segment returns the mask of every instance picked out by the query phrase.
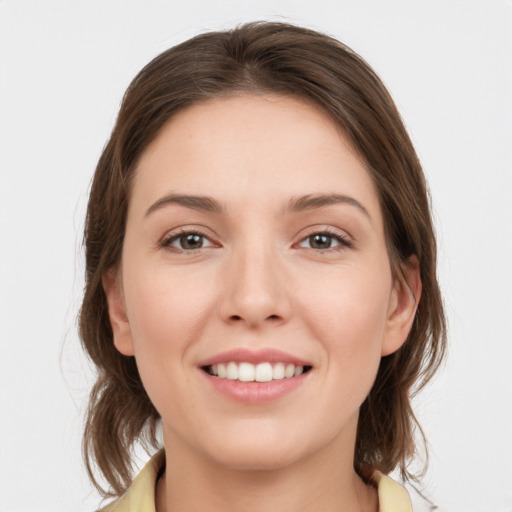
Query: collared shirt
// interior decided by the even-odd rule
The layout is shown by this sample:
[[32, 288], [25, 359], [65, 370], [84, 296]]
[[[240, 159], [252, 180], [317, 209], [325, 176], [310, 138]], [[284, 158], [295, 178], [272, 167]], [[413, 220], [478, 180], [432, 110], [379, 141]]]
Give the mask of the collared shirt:
[[[99, 512], [155, 512], [155, 490], [157, 478], [165, 460], [165, 453], [162, 449], [152, 458], [134, 480], [126, 493], [117, 500], [104, 508]], [[373, 479], [377, 485], [379, 501], [379, 512], [412, 512], [412, 507], [409, 495], [406, 489], [389, 477], [379, 472], [375, 472]]]

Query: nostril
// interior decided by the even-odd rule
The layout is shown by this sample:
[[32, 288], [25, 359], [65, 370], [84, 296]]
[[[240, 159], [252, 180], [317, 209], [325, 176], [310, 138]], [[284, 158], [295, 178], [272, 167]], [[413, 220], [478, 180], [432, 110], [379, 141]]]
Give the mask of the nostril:
[[[232, 321], [238, 322], [243, 320], [243, 317], [239, 315], [231, 315], [230, 318], [231, 322]], [[275, 320], [280, 320], [281, 318], [279, 315], [273, 314], [265, 318], [268, 320], [277, 321]]]

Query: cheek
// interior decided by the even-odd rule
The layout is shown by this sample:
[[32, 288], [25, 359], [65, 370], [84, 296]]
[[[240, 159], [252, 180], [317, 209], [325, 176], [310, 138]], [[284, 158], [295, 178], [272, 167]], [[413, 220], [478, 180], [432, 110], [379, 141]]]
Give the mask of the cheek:
[[211, 288], [200, 284], [208, 281], [196, 272], [184, 272], [169, 266], [154, 267], [139, 265], [132, 267], [126, 264], [125, 298], [137, 365], [144, 386], [153, 404], [164, 418], [182, 417], [184, 410], [189, 410], [194, 401], [190, 399], [191, 382], [194, 348], [203, 333], [214, 302]]
[[[317, 339], [321, 340], [330, 358], [330, 364], [346, 365], [357, 365], [372, 360], [378, 364], [388, 314], [391, 285], [391, 277], [388, 265], [376, 264], [373, 271], [355, 268], [343, 268], [324, 277], [318, 274], [312, 282], [305, 280], [300, 288], [302, 292], [297, 294], [304, 321]], [[315, 289], [314, 293], [306, 291]]]
[[147, 358], [157, 359], [165, 356], [166, 361], [170, 358], [182, 358], [186, 356], [186, 350], [189, 345], [199, 338], [213, 303], [211, 289], [205, 283], [209, 282], [199, 266], [194, 270], [183, 271], [176, 267], [135, 265], [135, 271], [130, 272], [131, 267], [127, 265], [127, 273], [125, 281], [125, 297], [128, 316], [138, 363], [142, 363]]

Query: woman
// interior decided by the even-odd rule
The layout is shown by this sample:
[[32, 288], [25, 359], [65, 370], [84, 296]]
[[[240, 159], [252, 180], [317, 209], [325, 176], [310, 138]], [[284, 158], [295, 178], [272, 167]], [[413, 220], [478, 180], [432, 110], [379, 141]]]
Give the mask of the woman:
[[[405, 478], [413, 478], [406, 466], [416, 451], [411, 396], [427, 382], [440, 364], [445, 346], [445, 323], [436, 274], [436, 249], [425, 182], [418, 159], [391, 98], [377, 76], [359, 56], [329, 36], [285, 24], [254, 23], [230, 31], [203, 34], [163, 53], [141, 70], [126, 92], [114, 131], [100, 159], [92, 185], [86, 223], [86, 288], [80, 319], [81, 336], [87, 352], [98, 368], [98, 378], [91, 396], [83, 446], [90, 473], [95, 462], [118, 499], [107, 510], [125, 511], [256, 510], [388, 511], [411, 510], [406, 491], [384, 474], [398, 467]], [[132, 484], [130, 450], [138, 439], [156, 448], [155, 432], [160, 421], [165, 445]]]

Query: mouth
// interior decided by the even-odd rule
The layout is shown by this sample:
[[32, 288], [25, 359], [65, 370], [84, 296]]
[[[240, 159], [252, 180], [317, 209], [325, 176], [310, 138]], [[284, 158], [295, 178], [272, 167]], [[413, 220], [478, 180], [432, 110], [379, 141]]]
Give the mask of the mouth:
[[244, 362], [228, 361], [230, 362], [220, 363], [202, 366], [201, 369], [209, 375], [221, 379], [243, 382], [256, 382], [260, 383], [278, 380], [292, 379], [310, 371], [313, 367], [309, 365], [297, 365], [292, 363], [278, 362], [261, 362], [257, 364], [253, 364], [249, 362]]
[[286, 352], [269, 347], [256, 350], [241, 347], [220, 353], [199, 362], [198, 368], [215, 391], [235, 402], [250, 406], [265, 405], [284, 399], [288, 396], [294, 396], [297, 390], [304, 387], [309, 380], [309, 375], [314, 367], [311, 362]]

